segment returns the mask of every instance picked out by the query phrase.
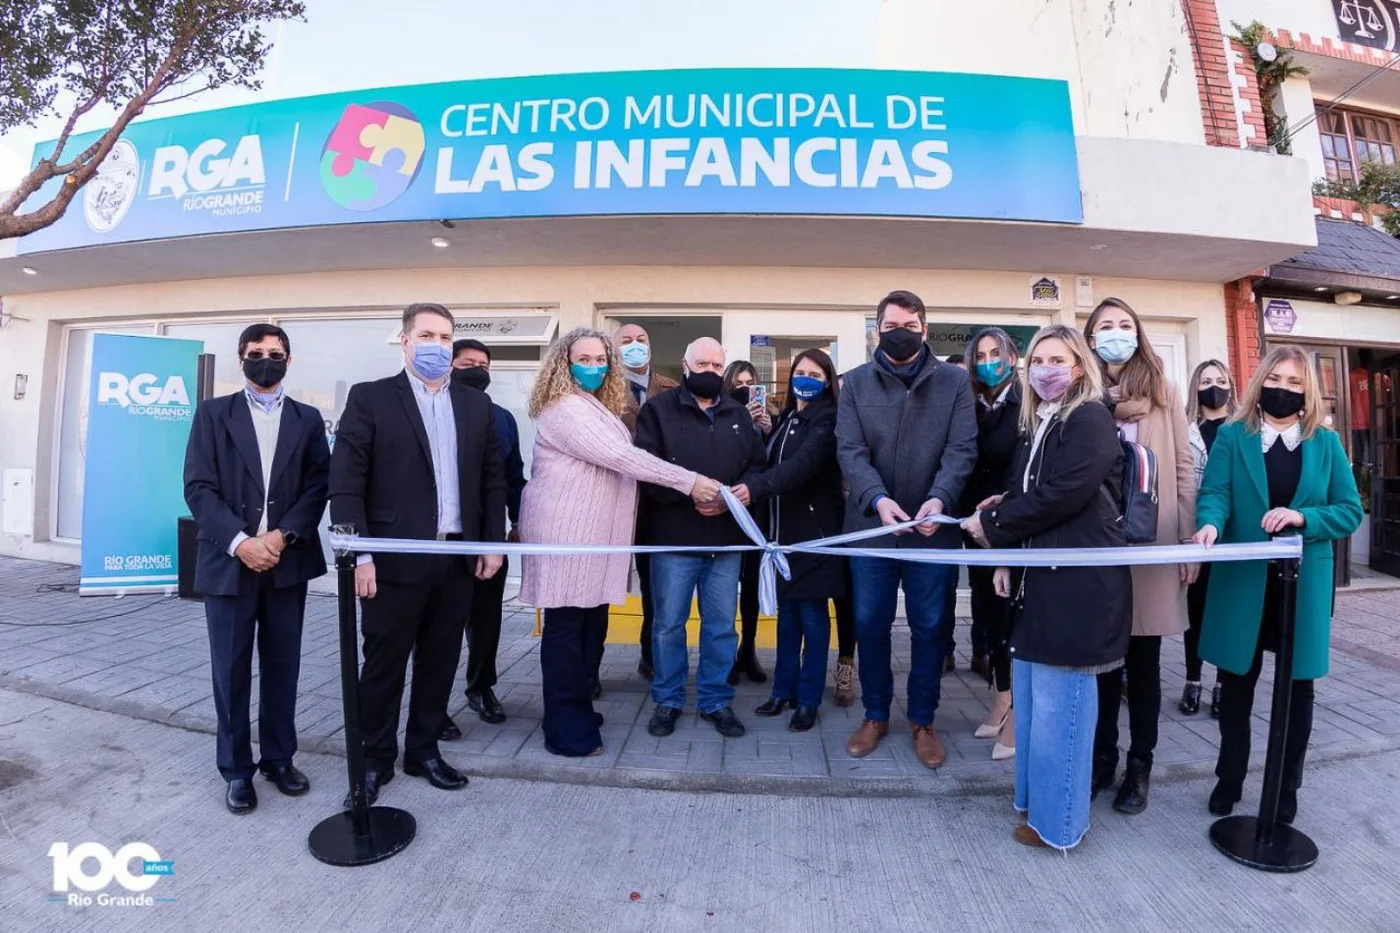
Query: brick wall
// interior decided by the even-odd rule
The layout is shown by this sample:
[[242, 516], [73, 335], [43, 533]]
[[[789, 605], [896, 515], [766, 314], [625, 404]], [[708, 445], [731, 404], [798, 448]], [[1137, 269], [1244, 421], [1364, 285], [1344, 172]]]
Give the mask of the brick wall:
[[1241, 144], [1246, 147], [1264, 149], [1270, 145], [1264, 117], [1264, 112], [1257, 75], [1254, 68], [1252, 52], [1242, 43], [1231, 38], [1228, 43], [1232, 76], [1242, 133]]
[[1239, 119], [1229, 61], [1226, 56], [1227, 46], [1214, 0], [1181, 0], [1187, 24], [1202, 110], [1205, 137], [1207, 145], [1238, 148], [1241, 144]]
[[1252, 287], [1253, 278], [1246, 278], [1227, 283], [1224, 289], [1227, 339], [1229, 350], [1228, 362], [1234, 374], [1237, 385], [1242, 385], [1249, 379], [1261, 358], [1262, 343], [1260, 331], [1259, 315]]

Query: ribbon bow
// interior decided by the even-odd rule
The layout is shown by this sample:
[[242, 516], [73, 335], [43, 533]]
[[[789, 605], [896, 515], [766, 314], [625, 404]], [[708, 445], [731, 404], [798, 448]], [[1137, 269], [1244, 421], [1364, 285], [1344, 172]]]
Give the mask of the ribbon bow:
[[720, 493], [731, 514], [749, 539], [760, 549], [759, 592], [760, 612], [765, 615], [776, 615], [777, 608], [776, 589], [776, 575], [780, 574], [784, 580], [791, 580], [791, 569], [784, 549], [775, 542], [768, 542], [747, 509], [728, 488], [721, 486]]

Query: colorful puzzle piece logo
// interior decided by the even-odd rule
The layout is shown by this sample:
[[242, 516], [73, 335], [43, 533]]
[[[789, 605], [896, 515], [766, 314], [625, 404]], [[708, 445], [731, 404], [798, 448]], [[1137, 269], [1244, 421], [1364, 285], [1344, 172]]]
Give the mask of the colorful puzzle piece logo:
[[352, 104], [347, 106], [326, 141], [321, 154], [320, 175], [324, 189], [335, 203], [350, 210], [370, 211], [392, 203], [408, 189], [422, 165], [425, 146], [424, 129], [414, 114], [397, 103], [380, 101], [364, 105]]

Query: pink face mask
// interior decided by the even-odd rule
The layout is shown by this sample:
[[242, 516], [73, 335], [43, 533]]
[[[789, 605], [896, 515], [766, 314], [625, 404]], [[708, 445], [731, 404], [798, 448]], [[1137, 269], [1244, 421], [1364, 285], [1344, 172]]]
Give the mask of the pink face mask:
[[1029, 369], [1029, 380], [1032, 387], [1041, 399], [1052, 402], [1059, 401], [1063, 396], [1072, 382], [1072, 367], [1066, 366], [1033, 365]]

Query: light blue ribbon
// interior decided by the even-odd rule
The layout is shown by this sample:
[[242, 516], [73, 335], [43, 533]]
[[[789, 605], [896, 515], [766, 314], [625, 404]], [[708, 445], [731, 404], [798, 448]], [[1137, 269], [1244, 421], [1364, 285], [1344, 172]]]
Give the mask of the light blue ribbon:
[[776, 578], [792, 579], [788, 553], [879, 558], [933, 564], [1002, 567], [1126, 566], [1298, 559], [1302, 557], [1302, 537], [1288, 536], [1255, 543], [1221, 544], [1208, 548], [1198, 545], [1146, 546], [1094, 548], [1018, 548], [998, 549], [916, 548], [855, 548], [846, 546], [915, 529], [924, 524], [960, 525], [961, 519], [940, 515], [789, 545], [768, 541], [742, 503], [727, 488], [721, 487], [723, 501], [752, 544], [696, 547], [642, 545], [539, 544], [375, 538], [364, 538], [332, 529], [329, 538], [332, 549], [338, 553], [554, 556], [593, 554], [741, 553], [760, 551], [759, 608], [764, 615], [776, 614]]

